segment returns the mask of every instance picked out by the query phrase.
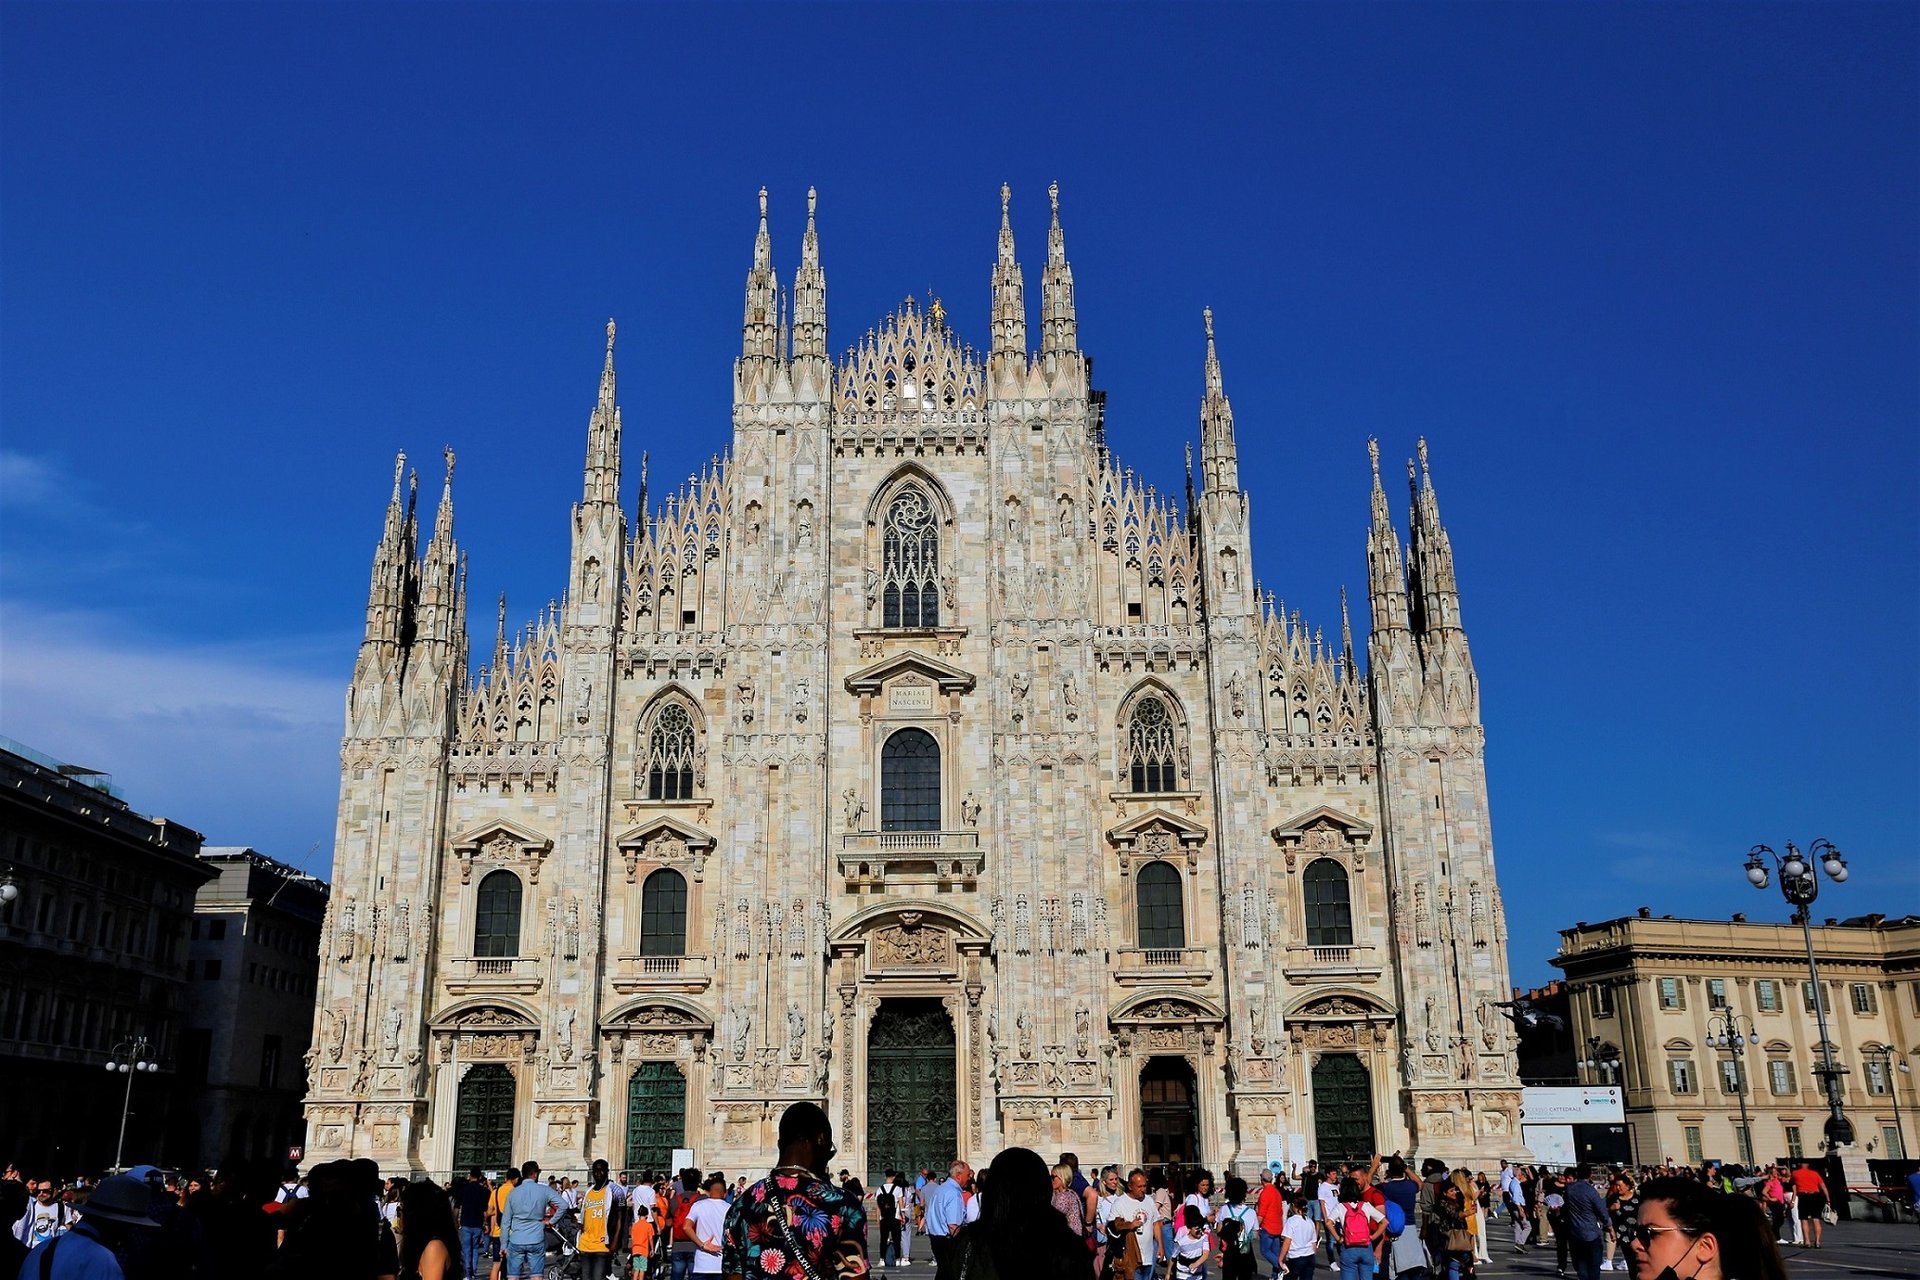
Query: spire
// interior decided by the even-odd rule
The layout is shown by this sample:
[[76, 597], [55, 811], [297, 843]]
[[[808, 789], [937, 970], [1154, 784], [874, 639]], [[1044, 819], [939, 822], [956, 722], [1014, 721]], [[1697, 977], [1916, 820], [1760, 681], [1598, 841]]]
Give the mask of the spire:
[[1211, 307], [1203, 310], [1206, 339], [1205, 382], [1201, 412], [1201, 448], [1205, 489], [1209, 492], [1238, 490], [1237, 455], [1231, 406], [1223, 388], [1223, 380], [1215, 342]]
[[605, 328], [606, 340], [605, 357], [600, 379], [597, 403], [590, 417], [586, 452], [583, 503], [618, 504], [621, 420], [616, 400], [616, 379], [614, 362], [615, 322], [609, 318]]
[[753, 264], [747, 277], [743, 329], [742, 359], [746, 362], [771, 364], [778, 359], [778, 318], [777, 279], [771, 264], [771, 245], [767, 219], [768, 196], [764, 185], [759, 192], [759, 221], [754, 245]]
[[1010, 186], [1003, 184], [1001, 188], [1002, 216], [998, 244], [998, 255], [993, 275], [992, 328], [991, 359], [995, 364], [1017, 359], [1024, 369], [1026, 358], [1026, 318], [1022, 272], [1015, 255], [1015, 243], [1010, 221]]
[[442, 494], [436, 516], [433, 535], [425, 550], [420, 569], [417, 631], [420, 638], [440, 642], [450, 641], [463, 624], [457, 613], [461, 556], [453, 537], [454, 508], [451, 488], [456, 458], [453, 450], [449, 445], [443, 451], [446, 468]]
[[507, 626], [507, 595], [503, 591], [499, 597], [496, 638], [492, 667], [497, 679], [506, 669], [508, 657]]
[[796, 360], [806, 359], [820, 362], [816, 372], [824, 376], [827, 357], [826, 284], [821, 265], [816, 221], [817, 193], [811, 186], [807, 194], [807, 220], [803, 238], [800, 265], [795, 274], [792, 293], [792, 355]]
[[1414, 629], [1423, 633], [1461, 628], [1460, 607], [1450, 540], [1441, 521], [1436, 493], [1431, 478], [1426, 441], [1422, 438], [1417, 442], [1418, 472], [1409, 460], [1409, 481], [1412, 492], [1412, 517], [1408, 550], [1410, 607]]
[[1195, 499], [1193, 463], [1193, 447], [1190, 440], [1184, 444], [1185, 466], [1185, 502], [1190, 521], [1197, 516], [1198, 510]]
[[1368, 541], [1369, 590], [1374, 633], [1405, 630], [1409, 625], [1406, 584], [1403, 575], [1400, 545], [1380, 476], [1378, 442], [1370, 437], [1368, 447], [1372, 471], [1372, 517]]
[[638, 492], [638, 520], [637, 527], [643, 534], [650, 527], [649, 492], [649, 453], [643, 450], [641, 461], [640, 476]]
[[410, 626], [410, 581], [414, 571], [416, 550], [410, 500], [403, 501], [402, 484], [406, 463], [405, 452], [396, 454], [392, 490], [381, 537], [374, 553], [364, 639], [370, 643], [404, 645], [406, 632]]
[[1051, 210], [1047, 264], [1043, 276], [1042, 323], [1042, 353], [1048, 355], [1077, 354], [1077, 329], [1072, 272], [1065, 255], [1064, 238], [1059, 217], [1058, 182], [1052, 182], [1048, 188]]

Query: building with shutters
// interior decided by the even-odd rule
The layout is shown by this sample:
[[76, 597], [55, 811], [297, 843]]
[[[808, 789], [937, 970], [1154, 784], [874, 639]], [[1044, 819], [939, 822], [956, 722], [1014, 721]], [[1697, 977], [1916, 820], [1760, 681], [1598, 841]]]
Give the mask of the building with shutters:
[[[1399, 1148], [1447, 1157], [1518, 1150], [1519, 1090], [1508, 1024], [1506, 938], [1489, 825], [1478, 686], [1423, 442], [1404, 545], [1373, 452], [1364, 670], [1342, 604], [1336, 643], [1257, 589], [1254, 499], [1240, 485], [1234, 419], [1210, 313], [1195, 345], [1201, 446], [1184, 505], [1158, 493], [1108, 452], [1055, 197], [1033, 331], [1004, 192], [989, 337], [978, 351], [911, 298], [836, 356], [828, 346], [825, 272], [811, 191], [798, 265], [782, 292], [762, 193], [725, 452], [671, 495], [621, 504], [623, 429], [611, 322], [584, 455], [561, 602], [510, 633], [504, 601], [490, 651], [469, 653], [464, 559], [455, 536], [452, 461], [430, 526], [400, 465], [375, 555], [364, 638], [348, 697], [336, 847], [306, 1109], [312, 1159], [365, 1154], [393, 1172], [537, 1159], [547, 1168], [660, 1167], [683, 1145], [707, 1167], [752, 1168], [770, 1157], [778, 1115], [797, 1098], [826, 1105], [849, 1168], [917, 1167], [1021, 1144], [1095, 1161], [1261, 1162], [1274, 1134], [1326, 1158]], [[1355, 465], [1356, 516], [1369, 473]]]

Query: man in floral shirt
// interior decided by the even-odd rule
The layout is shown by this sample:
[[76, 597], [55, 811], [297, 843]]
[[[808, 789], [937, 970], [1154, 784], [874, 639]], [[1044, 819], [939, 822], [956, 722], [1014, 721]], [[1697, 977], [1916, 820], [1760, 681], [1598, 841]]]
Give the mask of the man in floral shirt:
[[798, 1101], [783, 1113], [778, 1132], [779, 1162], [767, 1177], [753, 1184], [737, 1197], [726, 1219], [721, 1271], [732, 1280], [840, 1280], [867, 1274], [865, 1213], [861, 1203], [827, 1180], [827, 1170], [836, 1150], [828, 1117], [818, 1105]]

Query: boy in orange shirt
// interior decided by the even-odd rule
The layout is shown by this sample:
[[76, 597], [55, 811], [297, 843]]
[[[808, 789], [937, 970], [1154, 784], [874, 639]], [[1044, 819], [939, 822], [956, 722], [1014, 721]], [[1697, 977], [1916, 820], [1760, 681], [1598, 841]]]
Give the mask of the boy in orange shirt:
[[645, 1280], [655, 1237], [655, 1227], [650, 1218], [650, 1210], [645, 1206], [636, 1204], [634, 1220], [630, 1229], [630, 1243], [633, 1280]]

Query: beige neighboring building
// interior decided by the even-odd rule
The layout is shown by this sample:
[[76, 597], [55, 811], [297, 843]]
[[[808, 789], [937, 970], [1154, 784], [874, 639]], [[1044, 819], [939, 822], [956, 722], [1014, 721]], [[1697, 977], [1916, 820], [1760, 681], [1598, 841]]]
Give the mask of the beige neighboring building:
[[[1623, 1061], [1626, 1112], [1636, 1161], [1742, 1160], [1734, 1056], [1709, 1044], [1716, 1019], [1729, 1013], [1752, 1019], [1755, 1040], [1742, 1057], [1755, 1159], [1822, 1155], [1827, 1104], [1814, 1068], [1822, 1059], [1802, 931], [1798, 925], [1653, 917], [1643, 909], [1640, 915], [1565, 929], [1555, 963], [1566, 974], [1575, 1049], [1584, 1058], [1590, 1036], [1603, 1040], [1602, 1057]], [[1844, 1107], [1855, 1128], [1856, 1142], [1843, 1156], [1887, 1158], [1920, 1145], [1920, 915], [1891, 920], [1878, 915], [1827, 923], [1812, 930], [1836, 1067], [1843, 1069]]]
[[[1004, 197], [989, 332], [965, 343], [935, 301], [858, 319], [852, 348], [829, 355], [825, 277], [812, 197], [790, 290], [775, 273], [763, 192], [728, 421], [712, 462], [671, 495], [626, 506], [611, 323], [572, 510], [483, 512], [518, 531], [549, 519], [572, 538], [555, 605], [527, 625], [469, 663], [465, 558], [454, 537], [452, 462], [429, 535], [397, 468], [346, 713], [338, 825], [307, 1101], [311, 1159], [367, 1155], [393, 1173], [537, 1158], [547, 1169], [664, 1168], [676, 1147], [732, 1171], [765, 1167], [782, 1109], [802, 1098], [826, 1105], [853, 1170], [984, 1160], [1011, 1142], [1099, 1161], [1263, 1162], [1270, 1136], [1322, 1158], [1403, 1149], [1452, 1158], [1518, 1152], [1520, 1094], [1507, 1021], [1506, 929], [1495, 874], [1478, 694], [1447, 537], [1421, 444], [1406, 553], [1377, 468], [1295, 482], [1349, 487], [1370, 583], [1364, 674], [1343, 611], [1330, 640], [1264, 593], [1211, 314], [1195, 337], [1200, 463], [1180, 504], [1108, 452], [1056, 203], [1033, 330]], [[573, 465], [516, 439], [486, 442], [530, 469]], [[1286, 499], [1274, 494], [1261, 542], [1273, 584]], [[686, 433], [687, 422], [654, 420], [642, 395], [636, 431]]]

